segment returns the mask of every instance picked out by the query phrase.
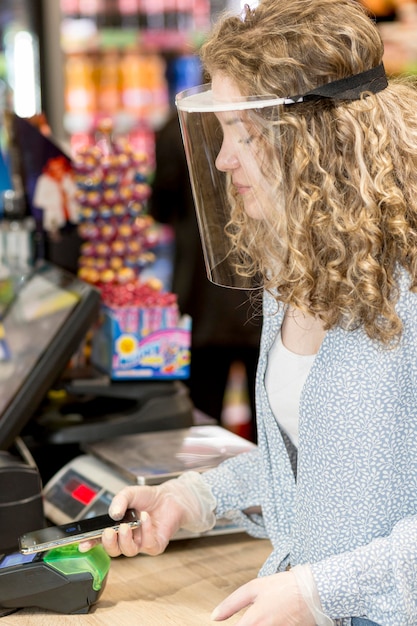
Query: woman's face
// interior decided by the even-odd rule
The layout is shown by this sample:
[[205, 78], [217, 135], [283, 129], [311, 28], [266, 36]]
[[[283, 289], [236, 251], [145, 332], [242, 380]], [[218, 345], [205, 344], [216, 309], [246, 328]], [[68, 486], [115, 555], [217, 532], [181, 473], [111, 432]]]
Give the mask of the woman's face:
[[[222, 144], [215, 163], [218, 170], [229, 174], [234, 194], [240, 196], [246, 214], [255, 219], [264, 219], [271, 206], [272, 196], [272, 187], [265, 177], [264, 165], [266, 161], [266, 155], [260, 131], [251, 120], [251, 110], [244, 111], [229, 111], [216, 114], [223, 133]], [[242, 98], [242, 95], [232, 80], [224, 74], [214, 73], [212, 80], [212, 86], [213, 98], [217, 101], [232, 102], [238, 98]]]

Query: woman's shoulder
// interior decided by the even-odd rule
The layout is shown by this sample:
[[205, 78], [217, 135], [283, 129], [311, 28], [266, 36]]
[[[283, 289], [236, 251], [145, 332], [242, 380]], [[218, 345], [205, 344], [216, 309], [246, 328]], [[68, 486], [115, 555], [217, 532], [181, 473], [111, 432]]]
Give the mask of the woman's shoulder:
[[417, 290], [412, 287], [413, 282], [410, 274], [404, 267], [399, 267], [397, 274], [398, 296], [398, 312], [402, 318], [405, 314], [412, 318], [417, 318]]
[[263, 313], [269, 316], [274, 316], [284, 311], [284, 306], [279, 300], [276, 293], [266, 289], [263, 292]]

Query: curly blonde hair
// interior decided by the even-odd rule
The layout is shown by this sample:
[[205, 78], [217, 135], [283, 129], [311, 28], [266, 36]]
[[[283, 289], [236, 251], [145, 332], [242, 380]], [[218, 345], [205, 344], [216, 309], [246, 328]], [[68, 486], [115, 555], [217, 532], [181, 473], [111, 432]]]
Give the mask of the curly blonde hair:
[[[387, 344], [400, 338], [402, 325], [396, 312], [398, 267], [403, 266], [411, 275], [411, 289], [417, 292], [417, 90], [410, 80], [391, 79], [388, 88], [376, 94], [365, 94], [356, 101], [323, 100], [284, 107], [281, 123], [282, 164], [286, 199], [283, 218], [277, 219], [275, 231], [248, 217], [236, 201], [231, 216], [232, 242], [247, 260], [245, 270], [248, 276], [261, 271], [265, 287], [273, 292], [278, 300], [319, 316], [327, 329], [340, 325], [348, 329], [363, 327], [369, 337]], [[246, 6], [243, 16], [226, 16], [218, 22], [201, 51], [203, 64], [209, 76], [219, 72], [231, 78], [244, 95], [272, 93], [280, 97], [302, 94], [320, 85], [371, 69], [382, 62], [383, 46], [378, 30], [356, 0], [262, 0], [256, 9]], [[279, 238], [285, 233], [285, 245], [276, 245]]]

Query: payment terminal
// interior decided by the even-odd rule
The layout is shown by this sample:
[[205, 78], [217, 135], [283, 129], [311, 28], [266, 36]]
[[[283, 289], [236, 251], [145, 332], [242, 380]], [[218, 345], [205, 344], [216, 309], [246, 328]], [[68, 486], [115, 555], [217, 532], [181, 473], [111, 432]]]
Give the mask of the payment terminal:
[[104, 589], [111, 560], [101, 545], [97, 545], [87, 553], [81, 553], [78, 549], [78, 545], [69, 545], [42, 553], [26, 554], [16, 552], [0, 556], [0, 613], [6, 609], [16, 609], [32, 607], [68, 614], [85, 614], [98, 599]]

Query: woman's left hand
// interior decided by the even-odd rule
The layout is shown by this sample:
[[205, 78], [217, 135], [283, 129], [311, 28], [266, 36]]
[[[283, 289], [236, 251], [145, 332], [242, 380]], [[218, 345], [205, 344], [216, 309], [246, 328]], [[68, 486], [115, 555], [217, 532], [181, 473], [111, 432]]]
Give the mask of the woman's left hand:
[[291, 571], [288, 571], [252, 580], [239, 588], [214, 609], [211, 618], [216, 621], [224, 621], [245, 607], [250, 607], [235, 626], [315, 626], [315, 620], [302, 596], [294, 575]]

